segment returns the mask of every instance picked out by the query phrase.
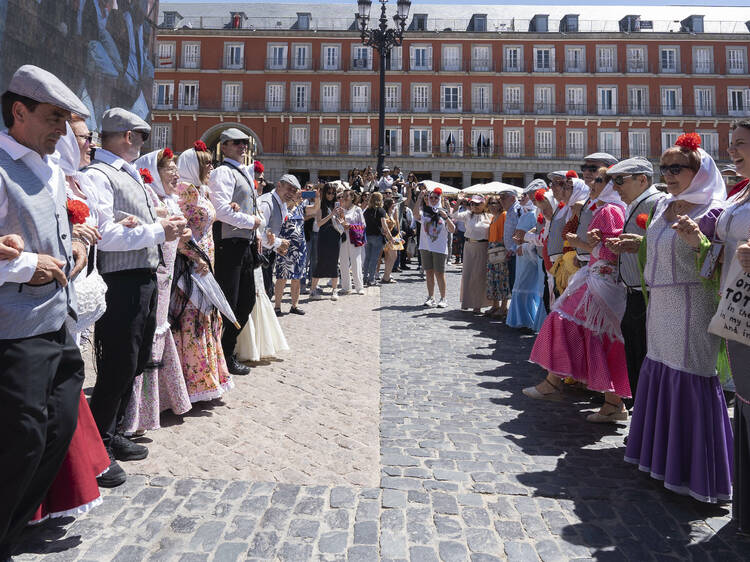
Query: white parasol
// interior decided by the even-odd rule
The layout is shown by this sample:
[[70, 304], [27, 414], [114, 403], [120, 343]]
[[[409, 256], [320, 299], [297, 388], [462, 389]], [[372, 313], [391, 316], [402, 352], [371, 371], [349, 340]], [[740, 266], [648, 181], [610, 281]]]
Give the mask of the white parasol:
[[515, 193], [516, 197], [521, 197], [522, 193], [522, 189], [513, 185], [495, 181], [489, 183], [473, 185], [463, 190], [463, 193], [471, 195], [496, 195], [505, 192]]
[[461, 190], [452, 186], [440, 183], [435, 181], [429, 180], [425, 180], [418, 182], [426, 187], [429, 192], [439, 187], [442, 191], [443, 195], [457, 194], [461, 192]]

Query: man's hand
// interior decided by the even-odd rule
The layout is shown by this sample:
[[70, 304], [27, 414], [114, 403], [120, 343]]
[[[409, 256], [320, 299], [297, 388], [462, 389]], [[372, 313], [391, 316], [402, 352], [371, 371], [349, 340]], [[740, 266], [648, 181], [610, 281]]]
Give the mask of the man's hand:
[[744, 271], [747, 273], [750, 273], [750, 240], [748, 242], [742, 245], [738, 246], [736, 253], [737, 258]]
[[513, 237], [512, 237], [515, 243], [521, 245], [524, 241], [525, 231], [518, 229], [514, 231]]
[[282, 239], [280, 244], [276, 250], [277, 252], [278, 253], [285, 256], [289, 248], [289, 241], [285, 239]]
[[67, 285], [67, 280], [62, 269], [65, 265], [65, 262], [45, 254], [38, 254], [37, 267], [31, 279], [27, 284], [34, 286], [42, 285], [56, 280], [63, 288]]
[[11, 234], [0, 237], [0, 260], [12, 260], [18, 258], [23, 251], [24, 247], [23, 239], [18, 235], [14, 234]]
[[181, 242], [185, 243], [189, 242], [192, 238], [192, 232], [190, 228], [186, 227], [183, 231], [180, 237]]
[[169, 218], [159, 220], [165, 232], [165, 241], [174, 241], [180, 236], [186, 225], [186, 220], [181, 217], [176, 217], [174, 216]]
[[124, 218], [117, 223], [128, 228], [133, 228], [141, 224], [138, 218], [132, 215]]
[[75, 264], [69, 276], [69, 279], [74, 279], [78, 274], [81, 271], [88, 265], [88, 251], [87, 247], [83, 242], [76, 240], [72, 241], [72, 253], [75, 260]]
[[95, 245], [101, 238], [97, 227], [88, 225], [86, 223], [73, 225], [72, 232], [73, 238], [82, 238], [87, 245]]
[[239, 212], [240, 211], [240, 207], [238, 203], [234, 202], [231, 202], [229, 205], [231, 209], [235, 212]]
[[624, 233], [618, 237], [609, 239], [604, 242], [605, 246], [612, 252], [618, 255], [624, 253], [637, 253], [640, 247], [642, 239], [640, 235], [628, 233]]
[[167, 208], [163, 206], [159, 206], [161, 207], [156, 208], [156, 213], [157, 217], [161, 218], [165, 218], [169, 216], [169, 212]]

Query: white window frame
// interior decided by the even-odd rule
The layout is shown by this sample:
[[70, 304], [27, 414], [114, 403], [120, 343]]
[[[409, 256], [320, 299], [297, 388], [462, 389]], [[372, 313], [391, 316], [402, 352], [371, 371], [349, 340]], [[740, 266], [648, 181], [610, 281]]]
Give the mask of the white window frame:
[[566, 154], [568, 159], [579, 160], [583, 158], [586, 154], [587, 129], [572, 128], [566, 129]]
[[[326, 155], [334, 155], [339, 153], [339, 140], [340, 130], [338, 125], [321, 125], [319, 129], [319, 138], [318, 153]], [[333, 131], [333, 135], [329, 134]]]
[[310, 151], [310, 130], [309, 125], [290, 124], [289, 129], [289, 145], [286, 151], [290, 154], [299, 155], [307, 155]]
[[[445, 154], [449, 154], [462, 157], [464, 148], [464, 135], [463, 128], [459, 126], [455, 127], [442, 127], [440, 130], [440, 141], [439, 152]], [[448, 147], [447, 142], [449, 133], [451, 135], [454, 142]]]
[[[432, 107], [432, 100], [431, 83], [413, 83], [411, 86], [411, 108], [412, 112], [421, 113], [426, 113], [431, 111]], [[417, 97], [417, 90], [423, 91], [422, 90], [426, 90], [424, 98], [424, 108], [422, 103], [417, 103], [423, 101]]]
[[[738, 87], [727, 87], [727, 102], [728, 114], [731, 116], [743, 117], [741, 116], [750, 116], [750, 88], [748, 87], [736, 86]], [[738, 101], [742, 104], [742, 108], [732, 101]]]
[[544, 127], [534, 129], [535, 157], [542, 159], [553, 159], [555, 156], [555, 141], [556, 131], [554, 128]]
[[387, 62], [387, 70], [394, 71], [399, 71], [403, 70], [403, 46], [395, 46], [390, 49], [390, 57]]
[[[223, 61], [224, 62], [223, 69], [233, 69], [238, 70], [244, 68], [244, 43], [238, 42], [224, 42]], [[239, 50], [239, 62], [237, 58], [231, 54], [235, 52], [235, 48]]]
[[[291, 50], [292, 48], [292, 55], [291, 68], [297, 70], [308, 70], [312, 69], [312, 43], [292, 43]], [[305, 54], [300, 56], [303, 52]]]
[[492, 49], [490, 45], [482, 44], [471, 44], [471, 70], [475, 72], [488, 72], [492, 70]]
[[[243, 88], [241, 82], [233, 81], [222, 82], [222, 105], [223, 111], [239, 111], [242, 103]], [[227, 90], [231, 89], [235, 91], [231, 93]]]
[[596, 72], [601, 73], [612, 73], [617, 72], [617, 49], [616, 45], [596, 45]]
[[[367, 126], [354, 126], [349, 128], [349, 154], [354, 155], [369, 155], [371, 151], [372, 134], [371, 127]], [[355, 140], [359, 141], [363, 140], [366, 142], [354, 142]], [[354, 131], [358, 134], [353, 135]]]
[[[635, 85], [637, 86], [628, 86], [628, 114], [633, 115], [645, 115], [649, 112], [648, 105], [649, 97], [648, 86]], [[640, 109], [636, 102], [638, 97], [640, 97], [642, 102]], [[636, 96], [636, 92], [640, 92], [640, 96]]]
[[503, 128], [503, 152], [505, 157], [510, 158], [521, 158], [524, 151], [524, 132], [523, 128], [513, 127]]
[[[693, 73], [698, 74], [714, 74], [714, 53], [713, 46], [700, 45], [698, 46], [693, 46], [692, 50], [693, 68]], [[703, 57], [698, 53], [708, 53], [705, 57], [706, 60], [699, 60]]]
[[566, 85], [565, 90], [565, 95], [566, 113], [570, 115], [585, 115], [587, 110], [586, 99], [586, 85], [574, 84], [576, 85]]
[[[153, 86], [153, 105], [154, 109], [169, 109], [173, 108], [175, 97], [175, 89], [173, 81], [154, 81]], [[164, 92], [163, 96], [160, 94]]]
[[644, 73], [648, 72], [648, 59], [647, 55], [648, 53], [646, 45], [629, 45], [626, 49], [626, 71], [629, 73]]
[[[267, 48], [268, 70], [284, 70], [288, 68], [289, 51], [288, 43], [281, 43], [276, 42], [268, 44]], [[280, 53], [279, 57], [276, 53]]]
[[181, 64], [183, 69], [200, 69], [201, 61], [201, 42], [190, 41], [182, 42], [182, 53]]
[[352, 82], [350, 88], [351, 112], [362, 113], [370, 111], [371, 87], [371, 82]]
[[[586, 49], [584, 45], [565, 45], [565, 72], [572, 73], [577, 73], [586, 72]], [[578, 61], [577, 65], [573, 59], [577, 57], [573, 57], [573, 53], [577, 52], [579, 53]]]
[[[471, 105], [473, 113], [487, 114], [492, 112], [492, 84], [472, 84], [471, 97]], [[481, 94], [480, 92], [485, 92]]]
[[266, 85], [266, 111], [273, 112], [280, 112], [284, 110], [285, 92], [285, 84], [278, 82], [268, 82]]
[[[726, 74], [747, 74], [747, 48], [743, 46], [734, 45], [726, 47]], [[736, 52], [736, 55], [731, 54]]]
[[548, 73], [555, 72], [556, 67], [555, 64], [555, 47], [551, 45], [535, 45], [533, 48], [533, 71], [540, 73]]
[[[463, 85], [459, 83], [451, 83], [445, 84], [446, 83], [440, 85], [440, 105], [441, 111], [451, 113], [461, 113], [463, 106]], [[448, 90], [451, 89], [451, 94], [450, 107], [448, 104]]]
[[[415, 71], [431, 71], [433, 67], [433, 48], [431, 44], [419, 44], [411, 44], [409, 48], [410, 52], [410, 70]], [[418, 50], [421, 54], [417, 54]]]
[[[597, 87], [597, 115], [615, 115], [617, 112], [617, 99], [618, 89], [616, 85], [602, 85]], [[605, 93], [611, 94], [608, 97]]]
[[720, 144], [719, 133], [714, 130], [697, 130], [696, 132], [701, 136], [701, 148], [715, 159], [720, 155]]
[[371, 70], [372, 68], [373, 55], [372, 48], [356, 43], [352, 43], [351, 50], [351, 70], [358, 71]]
[[441, 54], [442, 70], [449, 72], [456, 72], [462, 70], [462, 48], [461, 44], [449, 43], [451, 44], [442, 44], [441, 48], [442, 50]]
[[715, 112], [715, 87], [713, 86], [700, 85], [693, 88], [694, 110], [696, 116], [712, 116]]
[[[523, 49], [523, 45], [508, 45], [503, 47], [503, 72], [523, 72], [524, 66]], [[511, 53], [515, 53], [512, 57]]]
[[[188, 81], [182, 81], [179, 83], [178, 98], [178, 108], [185, 110], [196, 110], [199, 106], [199, 81], [195, 80]], [[190, 91], [194, 89], [194, 94], [189, 95]]]
[[679, 46], [673, 45], [659, 45], [659, 68], [661, 73], [675, 74], [680, 72], [680, 50]]
[[[297, 113], [305, 113], [310, 111], [311, 87], [310, 82], [293, 82], [290, 84], [289, 105], [289, 111]], [[298, 92], [298, 88], [304, 88], [306, 93], [304, 103], [300, 104]]]
[[[470, 139], [471, 145], [471, 154], [478, 157], [491, 157], [495, 146], [494, 139], [494, 131], [492, 127], [476, 127], [471, 129]], [[489, 146], [484, 146], [483, 142], [481, 148], [476, 147], [481, 137], [489, 139]]]
[[621, 156], [621, 134], [620, 130], [604, 129], [606, 130], [598, 130], [598, 143], [599, 151], [608, 153], [619, 159]]
[[553, 113], [555, 105], [555, 87], [551, 84], [534, 84], [534, 113], [547, 115]]
[[650, 148], [650, 129], [632, 129], [628, 131], [628, 151], [629, 159], [638, 156], [649, 158]]
[[674, 145], [677, 139], [684, 132], [680, 130], [662, 130], [661, 134], [662, 152], [667, 151], [666, 150]]
[[[682, 115], [682, 90], [681, 86], [661, 86], [660, 90], [661, 110], [662, 114], [668, 116], [677, 116]], [[674, 94], [674, 102], [672, 105], [672, 100], [670, 99], [672, 96], [672, 91]]]
[[503, 86], [503, 113], [510, 114], [521, 114], [524, 110], [524, 89], [523, 85], [515, 84], [507, 84]]
[[160, 69], [175, 68], [176, 60], [176, 41], [157, 41], [156, 48], [156, 70]]
[[[431, 127], [411, 127], [409, 131], [410, 149], [410, 155], [415, 156], [428, 156], [432, 154], [432, 131]], [[415, 136], [418, 132], [420, 136], [418, 146], [416, 140]]]
[[[320, 108], [321, 112], [337, 112], [341, 111], [341, 84], [337, 82], [323, 82], [320, 86]], [[328, 93], [334, 94], [336, 95], [325, 95]]]
[[[321, 46], [321, 68], [324, 70], [341, 70], [341, 44], [332, 44], [326, 43]], [[333, 57], [329, 57], [329, 53], [333, 53]]]
[[400, 127], [385, 127], [384, 145], [385, 155], [387, 156], [402, 155], [402, 132]]
[[152, 150], [160, 150], [169, 146], [171, 146], [172, 132], [172, 127], [171, 123], [155, 123], [152, 125], [151, 144]]
[[400, 82], [395, 82], [393, 83], [386, 83], [385, 88], [385, 112], [401, 112], [402, 90], [402, 86]]

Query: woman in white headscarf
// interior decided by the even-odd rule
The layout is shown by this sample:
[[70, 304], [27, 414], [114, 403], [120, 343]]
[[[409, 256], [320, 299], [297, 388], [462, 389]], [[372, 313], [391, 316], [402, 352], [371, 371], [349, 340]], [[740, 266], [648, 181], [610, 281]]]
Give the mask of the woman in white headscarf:
[[708, 215], [717, 215], [725, 204], [726, 189], [723, 179], [712, 158], [700, 148], [700, 137], [693, 133], [680, 136], [675, 147], [668, 148], [661, 156], [661, 172], [667, 183], [668, 196], [657, 203], [643, 242], [646, 259], [643, 278], [650, 289], [647, 314], [647, 355], [641, 368], [626, 451], [625, 460], [662, 481], [667, 489], [710, 503], [730, 499], [732, 494], [731, 477], [733, 438], [724, 397], [716, 369], [720, 343], [719, 338], [706, 331], [716, 308], [716, 292], [704, 283], [699, 272], [697, 250], [701, 247], [703, 238], [696, 224]]
[[578, 218], [582, 204], [590, 197], [589, 188], [584, 181], [578, 178], [576, 172], [571, 170], [566, 173], [566, 194], [570, 192], [570, 197], [565, 201], [560, 211], [561, 219], [565, 224], [562, 232], [563, 240], [563, 254], [554, 263], [549, 272], [554, 278], [556, 291], [561, 294], [567, 287], [570, 279], [578, 270], [575, 250], [566, 234], [577, 231], [578, 225]]

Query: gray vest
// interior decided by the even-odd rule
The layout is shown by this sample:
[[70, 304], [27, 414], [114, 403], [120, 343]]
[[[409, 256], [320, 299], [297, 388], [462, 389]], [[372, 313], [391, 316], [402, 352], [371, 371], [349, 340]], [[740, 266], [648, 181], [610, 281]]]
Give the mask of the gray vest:
[[[250, 183], [248, 178], [237, 168], [226, 162], [223, 165], [230, 168], [235, 179], [235, 185], [231, 201], [238, 204], [241, 212], [251, 215], [257, 215], [257, 205], [255, 188]], [[238, 228], [222, 222], [221, 229], [222, 238], [241, 238], [250, 240], [254, 240], [256, 231], [242, 228]]]
[[[580, 212], [579, 219], [579, 224], [576, 233], [579, 239], [588, 244], [587, 232], [588, 234], [589, 227], [593, 219], [594, 212], [590, 209], [591, 204], [591, 200], [587, 199]], [[591, 255], [587, 251], [577, 248], [576, 249], [576, 254], [581, 261], [589, 261]]]
[[563, 253], [563, 248], [564, 242], [562, 234], [565, 226], [565, 222], [559, 209], [555, 209], [551, 222], [547, 245], [548, 254], [552, 260], [559, 255]]
[[266, 195], [260, 197], [259, 200], [260, 205], [268, 204], [271, 208], [270, 218], [266, 228], [276, 236], [280, 234], [283, 223], [282, 209], [278, 202], [271, 192]]
[[[151, 199], [144, 186], [138, 182], [124, 169], [119, 170], [108, 164], [100, 161], [96, 161], [86, 169], [93, 169], [103, 174], [108, 180], [113, 190], [113, 210], [114, 220], [118, 221], [118, 212], [137, 217], [142, 224], [153, 224], [156, 220], [156, 215]], [[138, 250], [122, 251], [105, 251], [99, 250], [99, 270], [102, 274], [135, 269], [150, 269], [155, 270], [159, 264], [159, 246], [155, 246]]]
[[[22, 237], [26, 251], [41, 254], [46, 254], [66, 262], [63, 272], [68, 276], [74, 264], [71, 247], [71, 232], [67, 211], [65, 190], [61, 189], [55, 201], [42, 182], [21, 160], [14, 161], [4, 150], [0, 150], [0, 178], [4, 182], [8, 201], [8, 213], [0, 229], [0, 235], [17, 234]], [[60, 330], [68, 314], [76, 317], [76, 301], [72, 283], [63, 288], [54, 281], [40, 286], [7, 282], [0, 286], [0, 340], [30, 337]]]
[[[637, 221], [637, 216], [641, 214], [650, 215], [653, 208], [665, 194], [658, 191], [657, 192], [641, 200], [628, 216], [624, 223], [623, 232], [637, 234], [644, 237], [646, 230], [638, 226]], [[634, 288], [640, 288], [640, 266], [638, 260], [638, 254], [628, 253], [622, 253], [618, 257], [619, 281], [629, 287]]]

